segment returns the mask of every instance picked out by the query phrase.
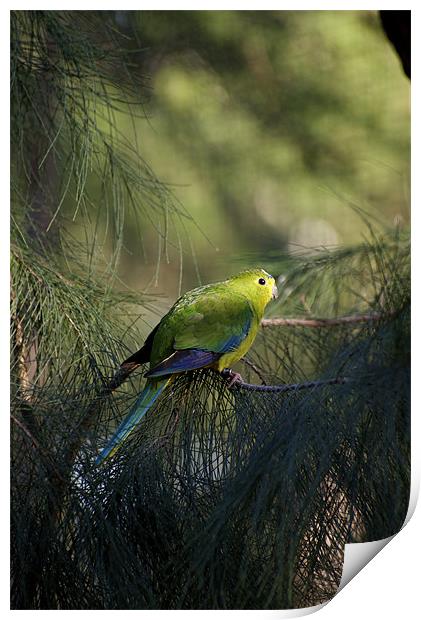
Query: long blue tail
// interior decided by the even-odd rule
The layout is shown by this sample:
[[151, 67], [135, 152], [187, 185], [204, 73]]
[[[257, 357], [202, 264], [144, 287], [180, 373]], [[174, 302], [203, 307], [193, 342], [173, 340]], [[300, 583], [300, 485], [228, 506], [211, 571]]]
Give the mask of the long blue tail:
[[168, 376], [163, 379], [158, 381], [154, 380], [149, 380], [129, 413], [117, 429], [107, 445], [98, 456], [95, 462], [96, 466], [101, 463], [117, 451], [128, 436], [137, 425], [156, 400], [167, 385], [172, 377]]

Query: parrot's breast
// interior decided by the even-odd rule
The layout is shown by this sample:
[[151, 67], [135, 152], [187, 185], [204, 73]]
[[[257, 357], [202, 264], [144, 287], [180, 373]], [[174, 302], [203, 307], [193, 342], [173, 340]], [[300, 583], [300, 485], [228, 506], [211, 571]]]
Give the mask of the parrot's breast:
[[227, 352], [222, 355], [213, 367], [217, 370], [221, 371], [232, 366], [246, 354], [252, 345], [258, 332], [259, 322], [255, 320], [253, 320], [247, 335], [235, 349]]

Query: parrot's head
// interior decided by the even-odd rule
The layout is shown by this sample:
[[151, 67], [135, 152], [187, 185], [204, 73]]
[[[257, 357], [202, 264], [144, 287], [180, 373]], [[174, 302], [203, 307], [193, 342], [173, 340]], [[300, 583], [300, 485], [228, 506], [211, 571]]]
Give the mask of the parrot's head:
[[263, 312], [264, 309], [269, 302], [278, 296], [278, 291], [274, 277], [268, 273], [262, 268], [245, 270], [232, 278], [231, 279], [237, 289], [238, 288], [249, 297], [254, 306]]

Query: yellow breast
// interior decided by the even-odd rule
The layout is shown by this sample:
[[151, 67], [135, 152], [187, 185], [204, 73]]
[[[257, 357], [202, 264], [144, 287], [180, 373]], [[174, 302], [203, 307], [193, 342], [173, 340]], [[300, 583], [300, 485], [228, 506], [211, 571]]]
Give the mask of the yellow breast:
[[252, 345], [254, 341], [258, 331], [259, 323], [258, 321], [253, 320], [250, 330], [246, 337], [234, 351], [230, 351], [222, 355], [213, 367], [220, 372], [226, 368], [229, 368], [242, 358], [248, 351]]

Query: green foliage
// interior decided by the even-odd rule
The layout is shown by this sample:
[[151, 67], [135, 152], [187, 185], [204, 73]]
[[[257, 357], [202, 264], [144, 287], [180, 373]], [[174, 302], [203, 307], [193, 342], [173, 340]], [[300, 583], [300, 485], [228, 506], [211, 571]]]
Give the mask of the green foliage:
[[[12, 125], [11, 432], [12, 480], [11, 543], [12, 609], [283, 608], [312, 605], [332, 597], [340, 580], [344, 542], [378, 539], [396, 532], [406, 516], [409, 488], [409, 239], [399, 228], [385, 235], [368, 226], [368, 241], [357, 246], [313, 252], [284, 252], [282, 230], [274, 231], [262, 257], [259, 243], [251, 244], [237, 262], [262, 264], [281, 276], [279, 305], [273, 305], [272, 316], [333, 317], [355, 313], [372, 314], [372, 320], [319, 327], [265, 326], [242, 373], [251, 381], [277, 384], [344, 377], [347, 381], [279, 392], [260, 392], [232, 387], [210, 370], [181, 375], [119, 452], [102, 467], [93, 466], [96, 456], [133, 403], [145, 380], [136, 372], [122, 386], [117, 366], [142, 343], [148, 316], [157, 313], [153, 298], [128, 291], [118, 277], [121, 261], [138, 276], [139, 245], [151, 256], [150, 230], [154, 230], [153, 282], [164, 264], [178, 256], [178, 274], [171, 265], [162, 272], [172, 293], [180, 289], [186, 225], [192, 219], [142, 159], [153, 145], [135, 142], [142, 109], [136, 104], [148, 94], [144, 69], [155, 67], [158, 108], [170, 110], [166, 122], [177, 150], [179, 170], [185, 170], [195, 158], [222, 196], [221, 214], [228, 215], [235, 196], [241, 197], [233, 209], [242, 214], [254, 181], [270, 163], [272, 173], [304, 167], [326, 181], [332, 161], [344, 157], [335, 170], [350, 188], [361, 180], [360, 173], [347, 172], [346, 141], [333, 139], [324, 161], [325, 122], [340, 108], [351, 115], [348, 128], [365, 125], [372, 139], [384, 132], [386, 120], [354, 118], [346, 85], [334, 81], [332, 102], [327, 101], [328, 77], [305, 71], [314, 49], [332, 59], [345, 43], [332, 26], [339, 17], [333, 13], [251, 13], [164, 13], [12, 11], [11, 15]], [[306, 45], [311, 55], [291, 54], [294, 40], [314, 16], [317, 25]], [[170, 71], [168, 59], [160, 64], [157, 51], [164, 40], [184, 61]], [[287, 119], [276, 135], [277, 101], [267, 107], [267, 88], [277, 96]], [[309, 206], [312, 192], [298, 174], [289, 180]], [[186, 70], [185, 32], [191, 49], [202, 43], [207, 55], [190, 52], [190, 70]], [[370, 18], [348, 13], [345, 17], [370, 32]], [[297, 109], [311, 91], [319, 103]], [[242, 241], [249, 226], [234, 216]], [[238, 163], [238, 175], [226, 175], [230, 159]], [[404, 157], [406, 138], [396, 145], [396, 158]], [[365, 43], [350, 26], [356, 50]], [[209, 207], [205, 194], [198, 188], [197, 203]], [[256, 218], [245, 216], [256, 237]], [[198, 218], [208, 233], [207, 213]], [[389, 184], [378, 195], [386, 201]], [[192, 95], [199, 86], [198, 106]]]
[[127, 215], [131, 213], [130, 228], [136, 227], [138, 243], [142, 243], [141, 221], [149, 221], [158, 235], [160, 248], [171, 240], [170, 230], [174, 230], [180, 217], [191, 219], [159, 181], [141, 155], [136, 140], [122, 134], [116, 117], [127, 117], [132, 125], [139, 116], [141, 99], [147, 96], [145, 80], [133, 68], [130, 57], [136, 50], [126, 48], [126, 37], [117, 30], [111, 16], [105, 12], [11, 11], [11, 44], [12, 179], [13, 231], [19, 244], [29, 236], [31, 242], [57, 245], [60, 237], [61, 250], [71, 262], [75, 254], [85, 253], [84, 269], [96, 270], [99, 260], [114, 278], [127, 231]]
[[[73, 384], [66, 377], [42, 388], [32, 404], [43, 432], [41, 448], [25, 430], [25, 422], [14, 425], [13, 544], [14, 572], [13, 606], [19, 608], [282, 608], [314, 605], [334, 595], [341, 576], [344, 542], [381, 539], [398, 531], [405, 518], [409, 494], [409, 283], [407, 239], [398, 234], [349, 254], [326, 254], [311, 262], [306, 256], [288, 273], [288, 284], [306, 292], [309, 299], [317, 298], [318, 310], [332, 306], [332, 289], [340, 300], [349, 297], [348, 279], [335, 280], [337, 273], [346, 271], [368, 296], [358, 307], [383, 313], [380, 320], [322, 328], [265, 328], [253, 358], [259, 373], [277, 382], [287, 379], [346, 377], [348, 383], [268, 394], [227, 387], [225, 381], [209, 370], [181, 376], [115, 457], [100, 468], [93, 466], [98, 451], [139, 392], [138, 378], [129, 397], [125, 390], [110, 397], [96, 377], [88, 391], [89, 364], [83, 358], [73, 365]], [[316, 293], [330, 281], [329, 296]], [[69, 440], [75, 445], [69, 462]], [[83, 421], [95, 413], [88, 427]]]

